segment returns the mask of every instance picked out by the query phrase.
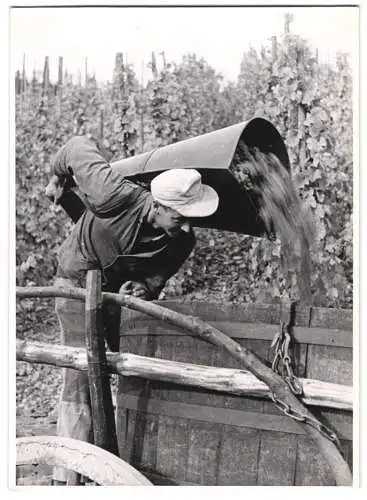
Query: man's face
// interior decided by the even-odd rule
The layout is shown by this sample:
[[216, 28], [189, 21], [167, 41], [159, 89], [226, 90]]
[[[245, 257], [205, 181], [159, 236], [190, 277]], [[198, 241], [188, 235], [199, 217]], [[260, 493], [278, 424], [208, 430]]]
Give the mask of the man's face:
[[159, 205], [158, 206], [155, 216], [155, 224], [166, 232], [170, 237], [174, 237], [178, 235], [182, 231], [186, 232], [186, 233], [190, 232], [191, 227], [188, 219], [180, 214], [176, 211], [170, 208]]

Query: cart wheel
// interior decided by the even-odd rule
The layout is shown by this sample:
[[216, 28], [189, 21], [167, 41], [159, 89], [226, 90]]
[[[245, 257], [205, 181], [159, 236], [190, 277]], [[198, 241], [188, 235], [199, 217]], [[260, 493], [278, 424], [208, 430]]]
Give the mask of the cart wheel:
[[50, 436], [31, 436], [16, 439], [16, 465], [43, 464], [60, 467], [72, 470], [87, 477], [96, 483], [103, 486], [108, 485], [113, 485], [142, 486], [153, 485], [147, 478], [126, 462], [111, 453], [104, 450], [92, 444], [82, 441], [70, 438]]

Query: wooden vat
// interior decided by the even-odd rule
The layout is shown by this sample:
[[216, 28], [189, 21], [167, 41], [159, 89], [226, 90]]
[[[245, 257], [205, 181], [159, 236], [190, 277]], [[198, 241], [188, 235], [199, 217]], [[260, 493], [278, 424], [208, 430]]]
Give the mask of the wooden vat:
[[[117, 432], [121, 457], [141, 471], [156, 484], [195, 485], [330, 485], [335, 484], [326, 460], [298, 423], [280, 412], [270, 400], [235, 396], [169, 383], [150, 381], [134, 377], [120, 377], [117, 400]], [[295, 372], [298, 376], [342, 384], [352, 385], [352, 311], [320, 308], [298, 308], [295, 317]], [[123, 308], [121, 327], [120, 351], [184, 362], [222, 367], [241, 368], [239, 364], [224, 351], [201, 340], [187, 335], [177, 328], [139, 313]], [[279, 327], [282, 306], [257, 305], [225, 306], [220, 304], [164, 302], [164, 306], [183, 313], [198, 316], [252, 350], [263, 360], [270, 363], [273, 357], [271, 342]], [[339, 435], [344, 456], [352, 469], [352, 411], [312, 407], [313, 414]]]

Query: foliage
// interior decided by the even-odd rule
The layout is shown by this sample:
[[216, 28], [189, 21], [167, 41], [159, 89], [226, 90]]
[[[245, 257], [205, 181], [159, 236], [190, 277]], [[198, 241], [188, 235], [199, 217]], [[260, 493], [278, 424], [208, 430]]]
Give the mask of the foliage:
[[187, 54], [179, 65], [173, 63], [165, 66], [163, 70], [155, 74], [155, 78], [148, 84], [149, 111], [152, 119], [152, 129], [157, 147], [192, 137], [194, 137], [227, 125], [223, 117], [226, 113], [226, 102], [221, 93], [221, 85], [222, 77], [211, 68], [204, 59], [197, 59], [196, 54]]
[[[121, 54], [116, 57], [116, 67], [112, 83], [100, 84], [91, 76], [83, 85], [66, 77], [62, 86], [44, 86], [34, 77], [16, 97], [16, 191], [17, 281], [18, 285], [49, 284], [56, 270], [56, 251], [73, 225], [61, 209], [50, 205], [42, 192], [50, 177], [50, 158], [66, 140], [75, 134], [90, 133], [102, 139], [110, 160], [114, 160], [214, 130], [259, 115], [269, 119], [279, 130], [287, 144], [295, 182], [300, 195], [312, 213], [316, 228], [317, 240], [312, 252], [313, 267], [312, 280], [314, 305], [341, 307], [350, 307], [352, 302], [352, 84], [348, 60], [340, 55], [336, 68], [318, 62], [305, 41], [294, 35], [288, 34], [259, 53], [252, 49], [244, 54], [237, 82], [224, 83], [222, 77], [202, 59], [193, 54], [187, 54], [179, 64], [166, 63], [160, 72], [152, 60], [152, 78], [144, 87], [137, 81], [132, 67], [123, 63]], [[261, 301], [268, 302], [285, 297], [289, 292], [280, 268], [280, 242], [222, 231], [197, 229], [197, 248], [178, 273], [165, 287], [164, 296], [182, 294], [186, 297], [235, 302]]]
[[[292, 172], [301, 197], [312, 214], [316, 228], [316, 243], [312, 251], [313, 266], [312, 281], [314, 304], [325, 306], [352, 306], [352, 147], [352, 81], [346, 56], [339, 56], [336, 69], [318, 62], [306, 42], [297, 36], [287, 34], [273, 49], [263, 50], [260, 56], [252, 49], [244, 56], [238, 81], [239, 100], [243, 103], [244, 113], [250, 108], [251, 114], [265, 117], [275, 124], [285, 139], [292, 165]], [[274, 245], [265, 240], [253, 239], [248, 249], [249, 255], [256, 258], [256, 272], [260, 285], [255, 288], [260, 295], [254, 298], [280, 298], [285, 290], [280, 267], [281, 260]]]

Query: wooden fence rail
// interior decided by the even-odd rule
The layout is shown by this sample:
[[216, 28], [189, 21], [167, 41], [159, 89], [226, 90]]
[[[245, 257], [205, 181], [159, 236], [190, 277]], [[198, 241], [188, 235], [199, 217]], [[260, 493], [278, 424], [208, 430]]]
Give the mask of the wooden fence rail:
[[[117, 353], [107, 352], [106, 356], [108, 372], [124, 376], [133, 376], [202, 388], [237, 395], [271, 398], [269, 387], [247, 371], [227, 368], [222, 368], [178, 362], [126, 353]], [[88, 370], [88, 363], [85, 349], [32, 341], [16, 340], [16, 356], [18, 361], [22, 361], [47, 364], [67, 368], [82, 370]], [[336, 384], [310, 379], [300, 379], [303, 389], [302, 401], [306, 404], [353, 411], [353, 395], [351, 386]]]
[[[139, 311], [184, 329], [191, 335], [202, 339], [209, 343], [222, 348], [231, 356], [260, 380], [267, 385], [276, 399], [303, 416], [299, 424], [304, 430], [317, 444], [321, 452], [328, 461], [337, 485], [352, 485], [352, 475], [348, 465], [334, 442], [320, 432], [317, 428], [306, 423], [306, 419], [318, 423], [321, 429], [322, 425], [314, 416], [292, 392], [284, 380], [269, 367], [264, 364], [251, 350], [242, 346], [219, 330], [195, 317], [191, 316], [186, 316], [153, 303], [126, 295], [104, 292], [102, 296], [102, 301], [113, 303]], [[65, 289], [56, 287], [29, 287], [23, 289], [19, 287], [17, 293], [19, 297], [41, 297], [60, 296], [85, 300], [86, 294], [84, 289], [80, 288]]]

